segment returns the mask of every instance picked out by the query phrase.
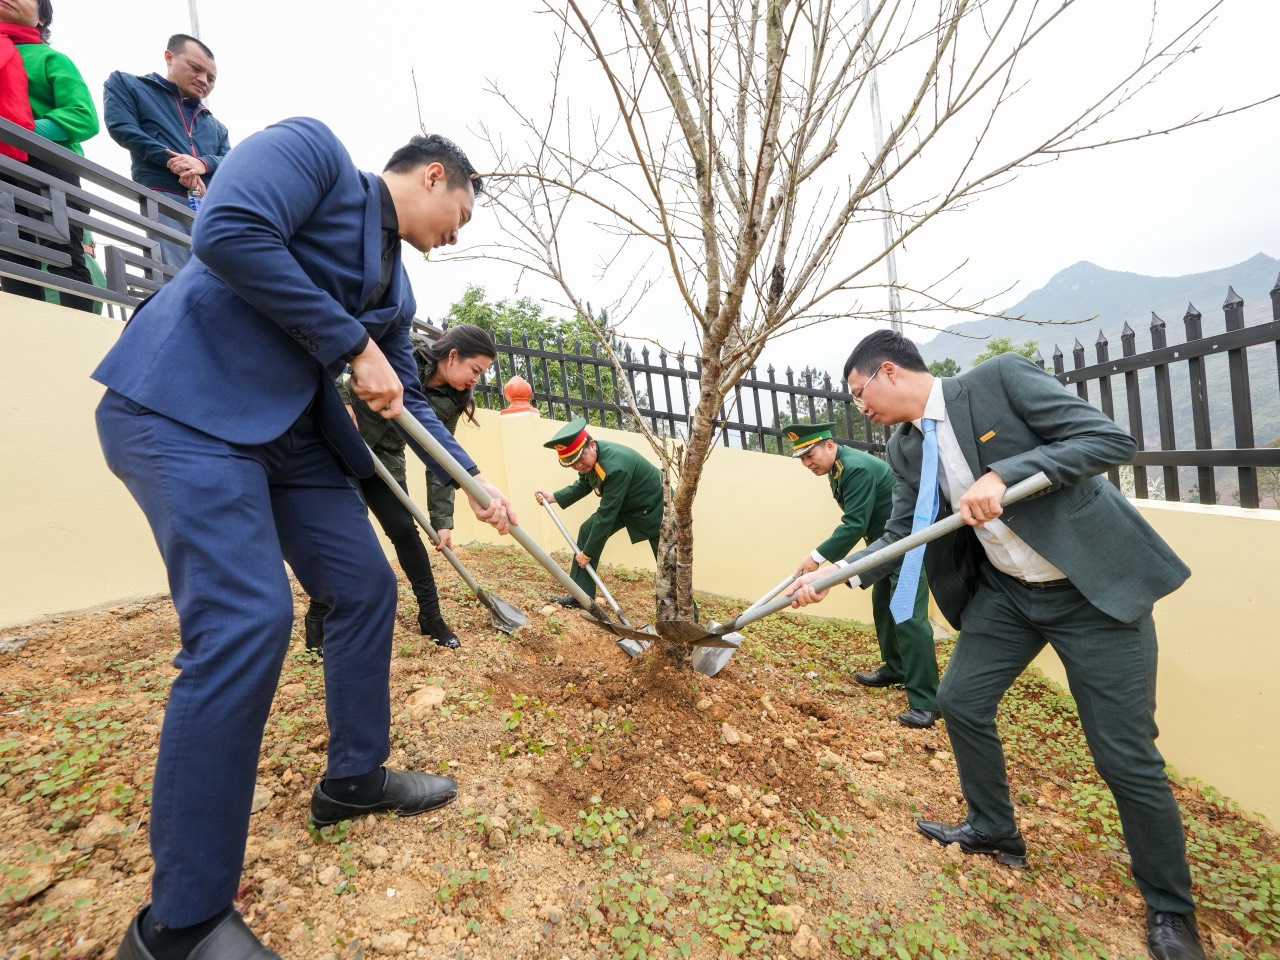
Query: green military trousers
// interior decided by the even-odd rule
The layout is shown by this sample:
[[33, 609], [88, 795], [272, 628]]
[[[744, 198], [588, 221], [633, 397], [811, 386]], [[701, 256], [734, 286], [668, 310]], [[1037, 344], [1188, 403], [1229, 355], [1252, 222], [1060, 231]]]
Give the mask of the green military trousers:
[[873, 614], [883, 664], [880, 674], [904, 684], [910, 708], [937, 711], [938, 670], [933, 638], [933, 629], [928, 617], [929, 592], [925, 573], [921, 571], [911, 618], [900, 624], [894, 622], [889, 606], [899, 578], [899, 571], [895, 570], [891, 575], [878, 581], [871, 586]]
[[[575, 560], [570, 563], [570, 576], [573, 582], [586, 592], [588, 596], [594, 599], [597, 591], [596, 584], [587, 570], [579, 566]], [[576, 543], [580, 546], [589, 542], [594, 531], [597, 518], [594, 513], [584, 521], [579, 530]], [[625, 522], [618, 520], [609, 534], [609, 538], [625, 528]], [[648, 541], [656, 561], [658, 550], [658, 536]], [[598, 572], [601, 558], [597, 556], [591, 558], [591, 564]]]

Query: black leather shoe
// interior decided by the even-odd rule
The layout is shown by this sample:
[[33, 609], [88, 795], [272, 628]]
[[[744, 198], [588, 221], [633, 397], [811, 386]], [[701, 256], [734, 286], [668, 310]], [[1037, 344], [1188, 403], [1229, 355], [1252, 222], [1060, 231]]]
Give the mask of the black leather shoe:
[[459, 639], [438, 614], [434, 616], [420, 613], [418, 620], [421, 633], [431, 637], [436, 645], [448, 649], [459, 649], [461, 645]]
[[892, 678], [878, 670], [870, 672], [855, 672], [854, 677], [855, 681], [861, 685], [875, 688], [902, 685], [904, 678]]
[[349, 804], [332, 799], [322, 791], [323, 782], [315, 787], [311, 800], [311, 820], [317, 826], [325, 826], [373, 812], [394, 811], [400, 816], [412, 816], [443, 806], [457, 797], [457, 783], [450, 778], [414, 771], [387, 771], [381, 797], [373, 804]]
[[1194, 914], [1181, 914], [1155, 911], [1149, 904], [1146, 908], [1148, 956], [1154, 960], [1205, 960], [1206, 956]]
[[581, 605], [577, 599], [571, 595], [551, 597], [551, 601], [567, 609], [581, 609]]
[[1027, 868], [1025, 843], [1019, 832], [1009, 838], [991, 838], [975, 830], [966, 822], [951, 824], [920, 820], [915, 823], [921, 833], [945, 846], [957, 842], [964, 854], [992, 854], [998, 862], [1005, 866]]
[[[188, 956], [194, 960], [282, 960], [279, 954], [266, 948], [249, 929], [238, 912], [232, 910], [218, 926], [196, 945]], [[150, 907], [148, 903], [134, 918], [116, 953], [116, 960], [155, 960], [142, 938], [140, 922]]]
[[910, 728], [923, 729], [931, 727], [942, 715], [937, 711], [912, 708], [899, 715], [897, 719], [903, 725]]

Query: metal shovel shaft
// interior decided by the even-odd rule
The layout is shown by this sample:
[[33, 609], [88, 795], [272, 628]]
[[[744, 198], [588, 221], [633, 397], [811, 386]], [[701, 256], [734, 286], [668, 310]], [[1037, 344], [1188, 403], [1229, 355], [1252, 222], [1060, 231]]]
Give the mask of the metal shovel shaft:
[[[412, 500], [391, 473], [370, 449], [374, 462], [375, 471], [405, 507], [424, 531], [434, 545], [439, 546], [440, 537], [423, 512]], [[470, 589], [479, 597], [483, 597], [485, 593], [478, 583], [449, 547], [444, 547], [442, 552]]]
[[[631, 627], [630, 623], [595, 569], [593, 564], [589, 563], [585, 568], [605, 598], [611, 608], [624, 625]], [[544, 499], [542, 503], [569, 545], [575, 556], [582, 552], [575, 540], [563, 523], [557, 512], [549, 501]]]
[[[965, 523], [958, 512], [953, 514], [853, 563], [833, 569], [810, 584], [815, 590], [824, 590], [847, 581], [860, 574], [905, 554], [916, 547], [938, 538], [961, 527]], [[715, 633], [722, 634], [733, 632], [789, 606], [792, 601], [791, 596], [780, 596], [763, 605], [750, 608], [727, 623], [715, 629]], [[1008, 488], [1001, 500], [1005, 506], [1049, 488], [1051, 484], [1045, 473], [1041, 472]]]
[[767, 593], [750, 605], [744, 613], [763, 605], [775, 597], [795, 580], [796, 576], [793, 574], [787, 577]]
[[[491, 502], [490, 496], [442, 445], [407, 411], [403, 411], [395, 419], [408, 436], [423, 448], [461, 487], [467, 494], [479, 503], [482, 508], [487, 508]], [[588, 596], [527, 532], [513, 521], [510, 525], [511, 536], [586, 609], [596, 614], [601, 621], [607, 621], [607, 617], [592, 598]]]

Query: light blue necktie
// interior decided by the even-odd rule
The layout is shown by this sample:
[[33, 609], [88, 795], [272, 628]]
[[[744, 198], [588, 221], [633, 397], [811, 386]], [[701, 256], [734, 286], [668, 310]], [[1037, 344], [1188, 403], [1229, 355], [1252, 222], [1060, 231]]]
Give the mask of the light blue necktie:
[[[918, 494], [911, 534], [917, 533], [933, 521], [938, 508], [939, 494], [937, 479], [938, 452], [935, 420], [922, 418], [921, 425], [923, 433], [922, 458]], [[896, 623], [903, 623], [912, 616], [926, 545], [920, 545], [908, 552], [903, 559], [896, 588], [890, 603], [890, 611]]]

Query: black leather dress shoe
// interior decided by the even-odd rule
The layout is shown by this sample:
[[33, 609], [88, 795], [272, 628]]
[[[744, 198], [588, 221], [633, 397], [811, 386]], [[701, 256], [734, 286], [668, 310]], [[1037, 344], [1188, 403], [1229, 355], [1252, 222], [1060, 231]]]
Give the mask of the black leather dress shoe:
[[577, 599], [571, 595], [551, 597], [552, 602], [568, 609], [581, 609], [581, 605]]
[[[266, 948], [249, 929], [238, 912], [232, 910], [220, 924], [193, 948], [188, 957], [192, 960], [282, 960], [279, 954]], [[142, 938], [140, 922], [151, 906], [147, 905], [136, 915], [116, 953], [116, 960], [155, 960]]]
[[915, 823], [921, 833], [945, 846], [957, 842], [964, 854], [992, 854], [998, 862], [1005, 866], [1027, 868], [1025, 843], [1019, 832], [1009, 838], [991, 838], [977, 831], [966, 822], [951, 824], [920, 820]]
[[387, 771], [381, 797], [372, 804], [350, 804], [334, 800], [323, 792], [321, 783], [315, 787], [311, 801], [311, 820], [317, 826], [325, 826], [373, 812], [393, 811], [401, 816], [412, 816], [443, 806], [457, 797], [457, 783], [450, 778], [414, 771]]
[[1194, 914], [1187, 915], [1156, 911], [1148, 905], [1146, 909], [1148, 955], [1153, 960], [1205, 960], [1206, 956]]
[[911, 708], [898, 716], [898, 721], [903, 725], [911, 728], [922, 729], [928, 728], [934, 725], [941, 715], [939, 711]]
[[855, 672], [854, 677], [855, 681], [861, 685], [875, 688], [899, 685], [903, 684], [903, 678], [892, 678], [878, 670], [870, 672]]

